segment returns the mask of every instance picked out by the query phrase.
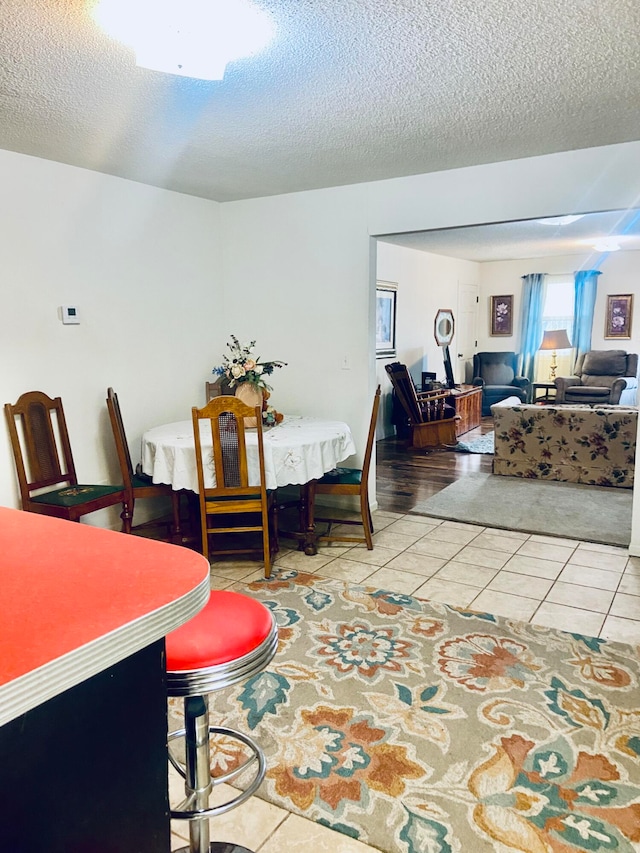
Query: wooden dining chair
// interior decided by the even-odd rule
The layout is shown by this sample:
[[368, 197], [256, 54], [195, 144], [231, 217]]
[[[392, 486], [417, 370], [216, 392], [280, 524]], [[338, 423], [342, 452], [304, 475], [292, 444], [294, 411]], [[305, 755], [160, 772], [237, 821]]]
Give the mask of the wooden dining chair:
[[125, 490], [122, 485], [90, 485], [78, 483], [61, 398], [51, 398], [41, 391], [31, 391], [21, 395], [15, 404], [5, 404], [5, 412], [17, 473], [23, 510], [52, 516], [77, 522], [83, 515], [118, 504], [123, 506], [121, 517], [124, 525], [127, 512]]
[[[107, 391], [107, 405], [125, 492], [125, 511], [123, 515], [123, 532], [128, 533], [144, 530], [161, 525], [169, 527], [167, 539], [180, 545], [182, 539], [180, 508], [180, 492], [174, 491], [170, 484], [154, 483], [149, 475], [134, 472], [117, 394], [110, 386]], [[171, 522], [164, 519], [155, 519], [133, 527], [133, 520], [136, 499], [157, 498], [164, 497], [171, 499], [172, 515]]]
[[[264, 561], [266, 577], [270, 577], [272, 557], [278, 547], [275, 491], [268, 492], [266, 488], [261, 408], [247, 406], [236, 396], [217, 396], [200, 409], [193, 407], [192, 412], [202, 534], [202, 549], [205, 557], [238, 553], [248, 554], [261, 551]], [[258, 469], [258, 484], [251, 484], [247, 454], [245, 418], [256, 418], [256, 426], [250, 429], [257, 435]], [[202, 445], [201, 422], [207, 422], [210, 430], [212, 449]], [[261, 547], [253, 546], [247, 540], [246, 534], [259, 534], [262, 540]], [[242, 534], [234, 548], [230, 541], [232, 534]], [[220, 542], [221, 548], [209, 547], [209, 537]], [[206, 486], [212, 476], [215, 484]]]
[[[355, 469], [339, 467], [329, 472], [317, 481], [313, 481], [307, 486], [308, 514], [313, 521], [328, 523], [328, 531], [324, 534], [317, 536], [317, 541], [339, 541], [357, 543], [366, 543], [368, 549], [373, 550], [372, 535], [374, 531], [368, 496], [368, 483], [370, 466], [374, 443], [377, 418], [380, 401], [381, 389], [379, 385], [375, 393], [362, 469]], [[347, 519], [325, 514], [321, 516], [315, 514], [315, 499], [318, 494], [327, 495], [343, 495], [358, 496], [360, 505], [360, 519]], [[330, 533], [333, 525], [363, 525], [363, 536], [357, 537]], [[327, 508], [323, 506], [322, 510], [323, 514]]]

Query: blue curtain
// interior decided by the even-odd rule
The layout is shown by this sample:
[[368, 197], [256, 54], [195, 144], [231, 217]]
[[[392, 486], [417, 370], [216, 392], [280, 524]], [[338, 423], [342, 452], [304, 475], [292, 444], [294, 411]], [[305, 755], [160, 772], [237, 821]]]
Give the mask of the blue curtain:
[[544, 287], [545, 273], [533, 273], [522, 276], [523, 282], [522, 297], [520, 347], [520, 375], [525, 376], [533, 383], [534, 379], [534, 365], [535, 357], [543, 337], [542, 322], [542, 315], [544, 303]]
[[575, 273], [574, 319], [572, 343], [577, 357], [591, 349], [591, 341], [594, 310], [596, 298], [598, 277], [602, 272], [595, 270], [583, 270]]

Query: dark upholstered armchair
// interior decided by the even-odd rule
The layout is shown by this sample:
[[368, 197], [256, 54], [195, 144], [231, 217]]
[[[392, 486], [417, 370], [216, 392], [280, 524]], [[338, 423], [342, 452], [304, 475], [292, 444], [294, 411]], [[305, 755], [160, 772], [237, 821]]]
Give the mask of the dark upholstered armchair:
[[636, 405], [638, 358], [638, 354], [629, 354], [622, 350], [609, 350], [607, 351], [590, 351], [579, 356], [574, 369], [574, 375], [570, 377], [559, 377], [555, 379], [556, 403], [579, 403], [617, 405]]
[[517, 396], [522, 402], [526, 402], [530, 383], [527, 378], [516, 375], [517, 367], [517, 356], [515, 352], [478, 352], [473, 357], [473, 385], [482, 387], [482, 415], [491, 415], [490, 406], [511, 396]]

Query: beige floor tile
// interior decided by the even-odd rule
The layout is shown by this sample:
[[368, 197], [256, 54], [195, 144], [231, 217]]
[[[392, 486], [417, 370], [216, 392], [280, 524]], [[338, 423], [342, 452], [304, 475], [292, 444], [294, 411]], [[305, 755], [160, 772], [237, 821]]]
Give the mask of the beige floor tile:
[[388, 568], [383, 568], [377, 570], [366, 579], [366, 584], [391, 591], [398, 592], [410, 595], [424, 582], [424, 577], [419, 575]]
[[530, 538], [530, 534], [519, 531], [503, 529], [501, 528], [485, 528], [485, 531], [489, 534], [493, 534], [510, 538], [517, 539], [523, 542]]
[[[353, 547], [356, 543], [346, 543], [338, 541], [326, 541], [318, 540], [317, 545], [317, 551], [319, 555], [335, 557], [341, 556]], [[364, 535], [361, 528], [349, 525], [338, 525], [333, 527], [331, 533], [337, 535], [351, 536], [358, 538]], [[296, 548], [294, 553], [299, 553]]]
[[447, 563], [439, 570], [435, 576], [438, 579], [443, 579], [478, 587], [484, 587], [494, 578], [498, 570], [482, 566], [459, 562], [452, 560]]
[[465, 530], [472, 532], [475, 532], [476, 535], [482, 532], [486, 529], [491, 529], [482, 526], [466, 523], [447, 520], [442, 522], [442, 527], [449, 528]]
[[314, 573], [334, 559], [335, 557], [325, 551], [312, 556], [308, 556], [302, 551], [292, 551], [282, 557], [277, 556], [274, 566]]
[[553, 586], [546, 597], [546, 601], [586, 610], [591, 610], [607, 614], [615, 592], [561, 581], [557, 581]]
[[372, 511], [372, 517], [375, 523], [376, 519], [383, 521], [387, 519], [390, 521], [401, 519], [407, 516], [403, 513], [398, 513], [390, 511], [377, 509]]
[[228, 578], [219, 577], [212, 574], [210, 576], [210, 590], [222, 590], [227, 588], [233, 584], [235, 580]]
[[537, 534], [532, 534], [530, 537], [530, 541], [538, 543], [554, 545], [559, 545], [565, 547], [575, 548], [580, 544], [578, 540], [574, 540], [566, 538]]
[[383, 566], [398, 555], [398, 551], [386, 548], [377, 545], [370, 552], [367, 548], [354, 547], [345, 552], [343, 558], [376, 566]]
[[468, 545], [456, 555], [456, 561], [479, 566], [483, 566], [488, 568], [501, 569], [509, 559], [509, 554], [505, 552], [497, 552], [485, 549], [473, 547], [475, 545]]
[[412, 553], [422, 554], [447, 560], [453, 557], [465, 546], [460, 543], [454, 543], [431, 538], [430, 536], [425, 536], [411, 546], [408, 550]]
[[376, 570], [374, 566], [339, 557], [319, 568], [317, 572], [322, 577], [330, 578], [348, 581], [354, 583], [360, 583], [370, 576]]
[[560, 562], [564, 562], [568, 561], [573, 553], [574, 548], [560, 545], [543, 542], [534, 541], [533, 536], [530, 540], [522, 544], [517, 553], [521, 556], [526, 556]]
[[316, 823], [305, 819], [299, 816], [291, 814], [284, 823], [280, 825], [276, 831], [260, 849], [259, 853], [379, 853], [379, 851], [361, 842]]
[[640, 596], [640, 574], [624, 573], [617, 590], [620, 593], [625, 593], [631, 595]]
[[537, 600], [503, 592], [485, 589], [470, 604], [471, 609], [478, 610], [500, 616], [527, 621], [531, 618], [539, 604]]
[[614, 598], [610, 610], [611, 615], [634, 620], [640, 620], [640, 597], [623, 593], [617, 593]]
[[518, 573], [509, 571], [502, 569], [491, 581], [487, 586], [487, 591], [491, 590], [498, 592], [508, 593], [542, 601], [553, 584], [553, 580], [531, 576], [525, 577]]
[[604, 622], [604, 614], [580, 609], [545, 601], [539, 605], [538, 609], [530, 621], [534, 624], [542, 625], [573, 633], [580, 633], [590, 636], [597, 637]]
[[604, 625], [600, 633], [603, 638], [620, 642], [635, 644], [640, 644], [640, 621], [628, 619], [613, 615], [608, 615], [605, 620]]
[[503, 570], [519, 574], [546, 579], [555, 580], [558, 576], [564, 567], [564, 563], [516, 554], [508, 560]]
[[458, 544], [461, 546], [468, 544], [479, 535], [477, 531], [450, 527], [446, 527], [442, 524], [432, 530], [426, 537], [431, 540], [436, 540]]
[[419, 540], [423, 534], [418, 530], [412, 535], [404, 533], [394, 533], [383, 530], [373, 535], [373, 540], [374, 546], [378, 545], [389, 548], [395, 549], [399, 552], [409, 547]]
[[472, 600], [481, 592], [481, 588], [457, 583], [450, 581], [431, 578], [414, 592], [413, 595], [418, 598], [437, 601], [459, 607], [468, 607]]
[[211, 573], [217, 577], [226, 578], [232, 581], [240, 580], [252, 574], [257, 570], [264, 571], [263, 564], [255, 561], [231, 562], [222, 562], [213, 561], [211, 564]]
[[614, 572], [572, 564], [567, 564], [558, 577], [559, 581], [599, 589], [615, 591], [617, 589], [621, 575]]
[[585, 542], [581, 542], [578, 546], [578, 550], [589, 550], [601, 553], [607, 553], [625, 557], [628, 558], [628, 549], [622, 547], [596, 543]]
[[624, 571], [628, 558], [624, 555], [618, 555], [594, 551], [577, 549], [569, 560], [569, 564], [573, 564], [611, 571], [620, 573]]
[[407, 534], [413, 536], [414, 534], [422, 536], [437, 528], [437, 524], [421, 519], [415, 520], [408, 520], [405, 516], [401, 519], [394, 521], [387, 527], [385, 527], [385, 531], [395, 533]]
[[636, 574], [640, 574], [640, 557], [630, 556], [625, 569], [626, 572]]
[[472, 543], [473, 547], [481, 548], [514, 554], [522, 544], [523, 540], [501, 535], [497, 532], [492, 532], [486, 531], [477, 536]]
[[410, 572], [423, 577], [429, 577], [434, 574], [447, 562], [445, 559], [432, 557], [425, 555], [404, 551], [385, 564], [385, 568], [394, 569]]

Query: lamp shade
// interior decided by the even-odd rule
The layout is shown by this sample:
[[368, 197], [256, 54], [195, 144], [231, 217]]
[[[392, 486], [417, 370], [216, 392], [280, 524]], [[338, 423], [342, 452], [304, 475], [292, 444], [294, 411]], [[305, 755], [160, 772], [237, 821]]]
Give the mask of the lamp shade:
[[566, 329], [562, 329], [558, 330], [548, 330], [544, 332], [543, 339], [539, 347], [539, 350], [557, 350], [568, 349], [572, 347], [572, 345], [568, 337]]

